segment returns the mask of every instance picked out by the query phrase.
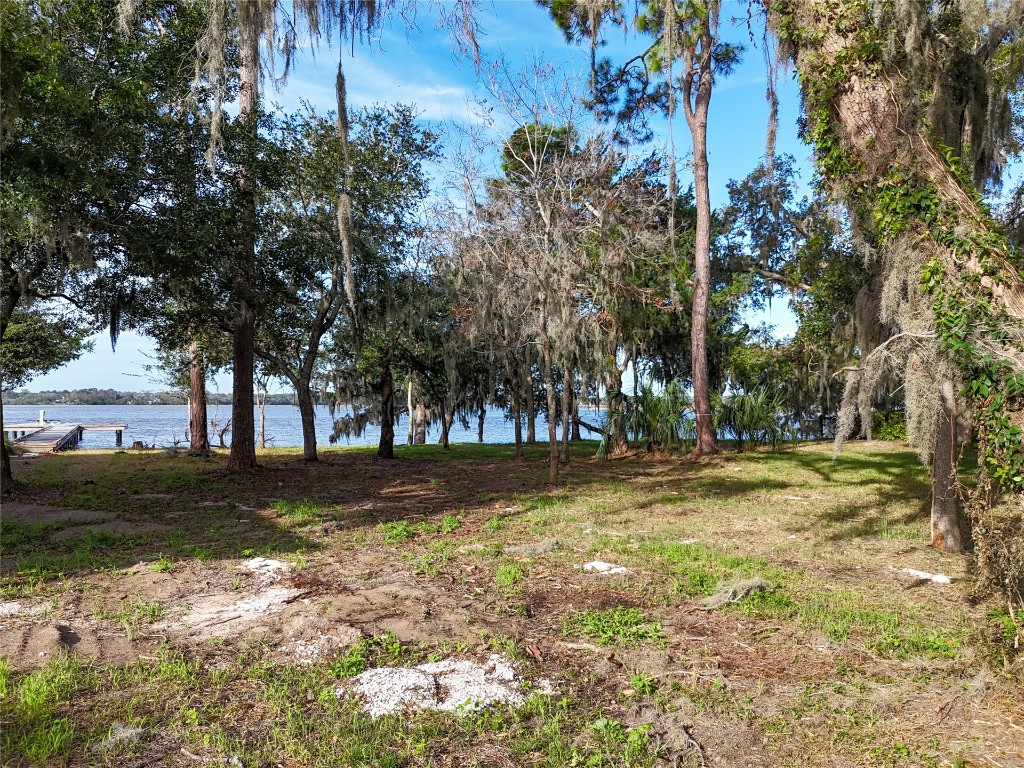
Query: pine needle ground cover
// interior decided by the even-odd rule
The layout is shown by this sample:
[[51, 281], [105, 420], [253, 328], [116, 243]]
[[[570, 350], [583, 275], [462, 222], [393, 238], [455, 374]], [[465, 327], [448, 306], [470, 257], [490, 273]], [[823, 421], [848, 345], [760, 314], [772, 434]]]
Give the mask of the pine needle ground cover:
[[[828, 445], [738, 454], [698, 464], [674, 457], [595, 460], [596, 444], [577, 444], [560, 488], [548, 489], [544, 445], [514, 463], [510, 446], [403, 447], [390, 463], [361, 450], [328, 450], [318, 465], [306, 465], [295, 451], [267, 451], [257, 472], [232, 475], [220, 454], [208, 462], [138, 452], [69, 454], [19, 463], [17, 495], [3, 507], [0, 622], [0, 755], [11, 766], [239, 764], [249, 766], [606, 766], [715, 765], [812, 766], [1011, 765], [1024, 763], [1024, 698], [1004, 609], [972, 593], [970, 559], [928, 549], [928, 473], [905, 446], [853, 444], [835, 461]], [[446, 660], [484, 664], [498, 655], [514, 668], [515, 706], [468, 704], [453, 710], [368, 715], [361, 675], [380, 667], [429, 669]], [[625, 574], [583, 569], [596, 561], [621, 566]]]

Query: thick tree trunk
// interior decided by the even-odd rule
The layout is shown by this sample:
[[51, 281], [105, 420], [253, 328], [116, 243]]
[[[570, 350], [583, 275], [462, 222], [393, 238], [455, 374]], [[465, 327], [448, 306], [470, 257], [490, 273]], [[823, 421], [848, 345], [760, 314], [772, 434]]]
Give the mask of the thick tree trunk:
[[542, 365], [547, 399], [548, 423], [549, 473], [548, 484], [553, 485], [557, 484], [559, 468], [559, 450], [556, 427], [556, 396], [551, 343], [545, 330], [541, 335], [542, 347]]
[[189, 356], [189, 381], [190, 385], [189, 406], [189, 429], [190, 447], [187, 455], [194, 457], [204, 457], [209, 455], [210, 449], [208, 422], [206, 388], [206, 372], [202, 354], [197, 341], [193, 339], [190, 343], [188, 352]]
[[442, 414], [442, 432], [439, 443], [444, 450], [449, 450], [449, 438], [450, 430], [454, 422], [457, 406], [453, 405], [450, 410]]
[[[253, 365], [255, 333], [255, 317], [251, 304], [253, 299], [252, 290], [243, 271], [254, 257], [256, 206], [254, 179], [244, 166], [239, 171], [239, 193], [237, 205], [238, 250], [231, 295], [236, 308], [233, 326], [232, 383], [232, 439], [228, 467], [235, 470], [256, 468], [254, 409]], [[254, 136], [257, 131], [260, 66], [258, 25], [252, 18], [255, 4], [241, 4], [247, 15], [240, 19], [241, 55], [239, 103], [239, 117], [246, 130]]]
[[426, 409], [422, 402], [417, 402], [415, 409], [414, 439], [413, 442], [416, 445], [422, 445], [426, 443], [426, 435], [427, 431], [426, 418]]
[[315, 427], [315, 406], [311, 391], [309, 379], [299, 379], [293, 382], [296, 392], [296, 398], [300, 414], [303, 442], [303, 461], [308, 462], [317, 462], [318, 458]]
[[381, 415], [380, 436], [377, 453], [378, 457], [384, 459], [394, 459], [394, 385], [390, 362], [385, 358], [382, 367], [380, 386], [381, 408]]
[[958, 450], [957, 439], [957, 414], [953, 382], [946, 380], [941, 383], [940, 408], [937, 418], [936, 439], [932, 469], [931, 544], [934, 548], [957, 552], [963, 551], [959, 521], [959, 498], [957, 490], [956, 467]]
[[581, 441], [582, 437], [580, 428], [579, 413], [579, 399], [574, 397], [572, 408], [572, 424], [571, 441]]
[[622, 371], [614, 361], [609, 371], [608, 398], [608, 423], [610, 448], [609, 455], [614, 456], [620, 456], [629, 452], [628, 436], [624, 427], [625, 396], [622, 390]]
[[232, 436], [228, 467], [237, 470], [250, 469], [256, 467], [255, 438], [254, 368], [253, 353], [255, 331], [254, 317], [246, 302], [242, 301], [236, 317], [233, 332], [233, 382], [231, 428]]
[[[1024, 588], [1019, 575], [1024, 569], [1016, 543], [1024, 529], [1024, 471], [1014, 473], [1023, 455], [1019, 425], [1024, 424], [1024, 397], [1017, 386], [1024, 352], [1018, 329], [1024, 325], [1024, 280], [1004, 234], [994, 228], [990, 215], [981, 209], [972, 189], [955, 174], [914, 113], [901, 110], [907, 78], [880, 57], [885, 45], [858, 4], [781, 0], [771, 5], [771, 20], [790, 51], [802, 80], [808, 135], [815, 139], [821, 173], [853, 209], [856, 218], [876, 224], [884, 270], [895, 276], [917, 267], [935, 318], [931, 329], [896, 329], [936, 346], [948, 365], [965, 378], [971, 417], [979, 433], [978, 481], [967, 508], [976, 534], [978, 573], [988, 587], [1002, 590], [1009, 604], [1024, 609]], [[910, 267], [906, 255], [913, 254], [920, 260]]]

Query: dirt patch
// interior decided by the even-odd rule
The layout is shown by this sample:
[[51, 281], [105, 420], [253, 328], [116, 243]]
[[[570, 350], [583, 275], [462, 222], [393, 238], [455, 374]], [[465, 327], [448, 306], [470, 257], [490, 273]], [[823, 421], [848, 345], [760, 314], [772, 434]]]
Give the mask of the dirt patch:
[[53, 534], [52, 538], [57, 541], [66, 541], [90, 532], [130, 536], [171, 530], [170, 526], [159, 523], [117, 520], [83, 525], [77, 525], [62, 529]]
[[14, 670], [28, 670], [37, 668], [64, 652], [70, 652], [83, 657], [107, 663], [123, 663], [136, 660], [142, 651], [140, 644], [134, 644], [122, 633], [83, 623], [46, 622], [40, 623], [19, 622], [17, 626], [4, 626], [0, 632], [0, 656], [8, 657]]
[[57, 507], [14, 502], [5, 502], [0, 511], [0, 518], [25, 526], [41, 524], [68, 523], [88, 523], [105, 521], [114, 519], [115, 515], [109, 512], [93, 510], [66, 509]]

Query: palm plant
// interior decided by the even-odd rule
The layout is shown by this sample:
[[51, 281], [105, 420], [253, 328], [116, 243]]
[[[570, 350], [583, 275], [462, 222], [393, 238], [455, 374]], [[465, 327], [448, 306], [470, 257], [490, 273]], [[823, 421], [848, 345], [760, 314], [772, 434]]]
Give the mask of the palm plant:
[[720, 432], [728, 432], [735, 436], [738, 451], [769, 444], [774, 450], [778, 450], [785, 441], [795, 439], [795, 430], [785, 423], [784, 396], [780, 391], [771, 396], [766, 388], [757, 388], [747, 392], [715, 397], [715, 427]]
[[666, 452], [677, 448], [682, 449], [691, 446], [696, 436], [694, 420], [685, 415], [687, 411], [692, 412], [692, 401], [679, 381], [671, 381], [659, 392], [650, 384], [641, 385], [635, 397], [626, 399], [624, 408], [620, 411], [611, 411], [605, 433], [598, 451], [598, 457], [605, 458], [610, 450], [611, 436], [617, 432], [625, 432], [631, 441], [643, 445], [646, 452]]

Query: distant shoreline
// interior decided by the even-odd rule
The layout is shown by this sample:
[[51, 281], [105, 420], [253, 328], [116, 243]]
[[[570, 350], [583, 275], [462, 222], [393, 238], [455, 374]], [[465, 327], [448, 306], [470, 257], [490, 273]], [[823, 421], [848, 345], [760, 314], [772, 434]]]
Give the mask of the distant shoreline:
[[[186, 394], [175, 392], [123, 392], [111, 389], [83, 389], [79, 390], [52, 390], [37, 392], [16, 391], [3, 393], [3, 406], [111, 406], [160, 405], [181, 406], [189, 404]], [[290, 393], [268, 394], [267, 405], [295, 405], [294, 395]], [[207, 398], [208, 405], [231, 405], [232, 399], [231, 393], [208, 393]]]

